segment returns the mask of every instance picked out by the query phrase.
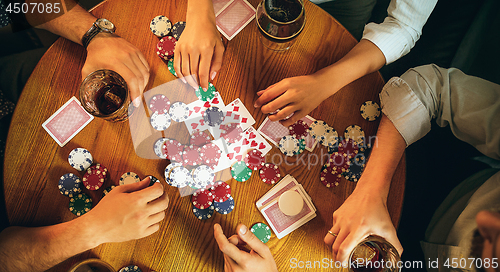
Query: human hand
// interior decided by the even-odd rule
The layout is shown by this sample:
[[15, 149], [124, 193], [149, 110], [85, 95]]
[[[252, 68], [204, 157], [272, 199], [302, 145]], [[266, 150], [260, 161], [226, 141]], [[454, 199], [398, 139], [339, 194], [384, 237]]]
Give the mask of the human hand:
[[220, 69], [222, 64], [224, 49], [220, 35], [216, 27], [215, 16], [208, 16], [198, 15], [188, 17], [185, 28], [181, 36], [177, 42], [174, 54], [174, 69], [181, 80], [196, 89], [200, 86], [206, 91], [208, 87], [209, 79], [213, 80]]
[[[323, 79], [319, 74], [311, 74], [313, 75], [299, 76], [284, 79], [277, 83], [268, 87], [267, 89], [257, 92], [258, 97], [253, 106], [257, 108], [261, 107], [262, 113], [267, 114], [280, 110], [278, 113], [269, 115], [270, 121], [277, 121], [281, 120], [282, 125], [287, 127], [293, 124], [316, 108], [320, 103], [333, 94], [331, 86], [328, 86], [328, 80]], [[284, 121], [284, 119], [291, 115], [292, 116]]]
[[167, 194], [163, 190], [163, 186], [158, 182], [148, 188], [151, 179], [147, 177], [140, 182], [118, 186], [114, 188], [104, 197], [100, 201], [92, 210], [82, 216], [81, 219], [85, 221], [89, 228], [96, 228], [91, 232], [95, 233], [94, 237], [96, 245], [109, 242], [122, 242], [145, 237], [150, 235], [158, 230], [160, 222], [164, 219], [165, 215], [164, 211], [168, 206], [169, 199]]
[[82, 69], [82, 79], [94, 71], [101, 69], [107, 69], [112, 70], [121, 75], [126, 82], [130, 93], [130, 97], [136, 107], [140, 104], [140, 99], [135, 99], [141, 96], [149, 80], [149, 75], [150, 68], [143, 54], [136, 47], [117, 35], [105, 33], [99, 33], [89, 44], [87, 48], [87, 57], [84, 65]]
[[[222, 230], [219, 224], [214, 224], [214, 236], [218, 244], [219, 248], [223, 253], [225, 262], [224, 268], [226, 272], [251, 271], [267, 272], [268, 271], [278, 271], [273, 257], [268, 247], [257, 238], [245, 225], [241, 224], [237, 226], [237, 236], [236, 234], [227, 239]], [[252, 249], [248, 252], [240, 249], [238, 248], [247, 245]]]
[[401, 255], [403, 250], [402, 246], [397, 237], [396, 230], [392, 222], [386, 206], [386, 201], [379, 195], [372, 190], [364, 189], [356, 191], [356, 188], [353, 193], [349, 196], [339, 209], [333, 213], [333, 225], [330, 231], [338, 235], [336, 237], [327, 232], [324, 241], [328, 246], [332, 248], [332, 253], [334, 260], [343, 262], [348, 261], [349, 255], [356, 245], [368, 236], [374, 234], [382, 237], [393, 245]]

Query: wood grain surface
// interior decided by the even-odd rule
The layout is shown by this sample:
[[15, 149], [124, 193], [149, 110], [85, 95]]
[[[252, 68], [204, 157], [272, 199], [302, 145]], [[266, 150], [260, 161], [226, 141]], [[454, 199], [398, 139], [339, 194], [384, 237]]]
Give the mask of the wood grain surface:
[[[30, 78], [17, 105], [9, 133], [6, 152], [4, 186], [9, 220], [12, 225], [31, 226], [49, 225], [71, 220], [76, 217], [68, 210], [68, 198], [60, 194], [57, 185], [59, 177], [68, 172], [77, 173], [67, 162], [69, 151], [77, 147], [84, 147], [92, 153], [94, 160], [108, 167], [110, 175], [103, 188], [115, 183], [124, 172], [133, 171], [143, 178], [150, 174], [160, 178], [171, 201], [159, 231], [143, 239], [121, 243], [105, 244], [73, 257], [48, 271], [65, 271], [75, 263], [84, 259], [96, 257], [108, 262], [117, 270], [129, 264], [136, 264], [144, 271], [223, 271], [223, 258], [213, 237], [213, 224], [220, 223], [226, 235], [232, 235], [238, 223], [249, 225], [265, 221], [254, 203], [272, 187], [262, 182], [255, 171], [251, 179], [243, 183], [228, 179], [235, 201], [235, 210], [227, 215], [216, 214], [209, 220], [199, 220], [192, 214], [190, 197], [180, 197], [177, 188], [166, 185], [163, 172], [169, 162], [165, 160], [148, 159], [138, 156], [134, 147], [128, 122], [112, 123], [96, 118], [65, 146], [61, 148], [42, 127], [42, 123], [69, 99], [78, 95], [85, 52], [81, 46], [61, 38], [47, 51]], [[306, 26], [291, 49], [285, 52], [273, 52], [263, 47], [258, 38], [259, 33], [253, 21], [231, 41], [227, 42], [223, 65], [214, 83], [226, 104], [239, 97], [256, 120], [256, 129], [266, 117], [259, 110], [253, 108], [256, 92], [284, 78], [312, 73], [339, 60], [356, 44], [356, 40], [334, 19], [312, 3], [306, 1]], [[297, 158], [285, 158], [275, 146], [267, 156], [267, 160], [284, 159], [279, 166], [282, 175], [291, 174], [303, 185], [317, 208], [317, 217], [282, 239], [277, 239], [274, 234], [268, 244], [281, 272], [290, 270], [290, 258], [302, 261], [320, 261], [324, 258], [331, 258], [331, 251], [323, 242], [323, 238], [332, 224], [332, 214], [352, 192], [357, 184], [345, 180], [336, 188], [327, 188], [319, 182], [320, 168], [326, 160], [324, 147], [318, 145], [313, 152], [305, 152]], [[158, 14], [166, 15], [172, 22], [185, 21], [186, 0], [154, 1], [110, 0], [101, 4], [92, 11], [95, 16], [109, 19], [117, 25], [117, 33], [139, 48], [144, 54], [151, 67], [151, 75], [147, 90], [176, 79], [168, 72], [166, 63], [156, 56], [155, 49], [158, 40], [149, 29], [150, 20]], [[384, 83], [379, 73], [373, 73], [349, 84], [310, 113], [312, 117], [325, 121], [341, 134], [348, 125], [359, 124], [368, 136], [375, 135], [378, 122], [365, 121], [359, 114], [360, 105], [367, 100], [379, 101], [378, 95]], [[399, 165], [390, 188], [388, 206], [393, 222], [397, 225], [402, 207], [405, 171], [403, 158]], [[103, 189], [91, 193], [94, 205], [98, 203]], [[252, 4], [255, 8], [259, 1], [253, 0]]]

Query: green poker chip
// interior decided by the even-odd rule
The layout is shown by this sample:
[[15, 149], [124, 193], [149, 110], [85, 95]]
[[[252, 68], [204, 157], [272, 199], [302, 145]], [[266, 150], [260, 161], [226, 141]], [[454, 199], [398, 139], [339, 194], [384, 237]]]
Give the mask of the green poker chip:
[[77, 216], [80, 216], [84, 214], [89, 211], [92, 207], [92, 199], [87, 195], [83, 193], [79, 194], [74, 196], [75, 197], [70, 198], [69, 206], [69, 210], [74, 214]]
[[264, 243], [266, 243], [270, 240], [271, 236], [271, 231], [269, 227], [266, 224], [262, 223], [257, 223], [253, 225], [250, 230], [258, 239]]
[[216, 89], [212, 83], [209, 83], [209, 86], [206, 92], [201, 88], [201, 86], [195, 91], [196, 95], [200, 100], [204, 101], [208, 101], [212, 100], [215, 96]]
[[299, 151], [298, 149], [297, 154], [300, 154], [305, 150], [306, 144], [304, 139], [298, 139], [299, 143]]
[[231, 174], [234, 179], [240, 182], [243, 182], [251, 178], [252, 173], [252, 169], [248, 168], [245, 162], [243, 161], [237, 161], [239, 162], [234, 163], [232, 167], [231, 168]]
[[178, 77], [174, 68], [174, 61], [173, 63], [174, 59], [172, 57], [168, 62], [168, 68], [169, 72], [173, 74], [176, 77]]

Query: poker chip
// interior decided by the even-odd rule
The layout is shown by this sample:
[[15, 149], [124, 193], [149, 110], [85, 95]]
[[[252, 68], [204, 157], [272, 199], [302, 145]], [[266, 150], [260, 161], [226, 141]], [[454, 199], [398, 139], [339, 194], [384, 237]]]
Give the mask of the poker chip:
[[160, 138], [154, 142], [154, 153], [161, 159], [167, 159], [167, 153], [165, 147], [165, 142], [169, 139], [165, 138]]
[[87, 195], [83, 193], [80, 193], [70, 198], [69, 205], [69, 210], [74, 214], [77, 216], [80, 216], [84, 214], [89, 211], [92, 207], [92, 199]]
[[297, 155], [300, 149], [299, 140], [295, 138], [296, 137], [289, 135], [285, 135], [280, 141], [278, 146], [281, 152], [287, 156], [292, 156]]
[[331, 127], [323, 121], [321, 120], [316, 120], [310, 125], [309, 129], [309, 133], [313, 138], [317, 140], [321, 140], [327, 132]]
[[253, 170], [258, 170], [263, 166], [265, 162], [265, 158], [262, 152], [256, 149], [251, 149], [244, 157], [244, 161], [248, 167], [249, 168]]
[[171, 22], [167, 17], [162, 15], [159, 15], [152, 19], [152, 20], [150, 24], [150, 29], [154, 35], [158, 37], [162, 37], [166, 36], [170, 33], [172, 26]]
[[148, 187], [153, 185], [157, 182], [159, 182], [159, 181], [156, 177], [152, 176], [149, 176], [150, 180], [150, 182], [148, 186]]
[[164, 113], [160, 114], [160, 113], [155, 112], [151, 115], [150, 120], [151, 125], [155, 130], [159, 131], [163, 131], [167, 129], [170, 126], [171, 122], [170, 116], [168, 113]]
[[362, 104], [360, 109], [360, 113], [363, 118], [368, 121], [374, 121], [380, 116], [381, 110], [379, 106], [376, 102], [372, 101], [367, 101]]
[[208, 143], [201, 147], [200, 151], [200, 155], [202, 163], [209, 165], [217, 164], [219, 160], [222, 153], [220, 149], [216, 144], [212, 143]]
[[355, 156], [359, 152], [359, 148], [357, 144], [351, 139], [344, 139], [338, 146], [338, 153], [342, 154], [344, 157], [351, 158]]
[[134, 265], [131, 265], [124, 267], [119, 270], [118, 272], [142, 272], [142, 271], [138, 266]]
[[67, 173], [60, 177], [59, 181], [58, 186], [59, 189], [61, 194], [71, 197], [75, 194], [80, 193], [81, 191], [81, 180], [75, 175], [71, 173]]
[[241, 126], [237, 123], [228, 123], [230, 124], [222, 125], [220, 126], [221, 132], [221, 137], [225, 139], [228, 143], [235, 143], [241, 140], [242, 138], [243, 130]]
[[110, 193], [112, 189], [116, 187], [115, 185], [111, 185], [111, 186], [104, 189], [103, 192], [102, 196], [104, 197], [105, 196]]
[[281, 212], [286, 215], [289, 216], [294, 216], [298, 214], [302, 211], [304, 205], [304, 201], [301, 195], [296, 191], [292, 190], [288, 190], [280, 195], [278, 201], [278, 206]]
[[364, 159], [362, 163], [362, 161], [357, 161], [353, 158], [350, 162], [349, 168], [342, 174], [346, 179], [353, 182], [357, 182], [361, 176], [363, 171], [364, 171], [365, 166]]
[[194, 145], [190, 145], [188, 146], [184, 146], [184, 149], [182, 153], [182, 161], [183, 161], [185, 165], [189, 165], [193, 166], [201, 163], [200, 151], [200, 147]]
[[161, 38], [159, 42], [157, 44], [157, 50], [156, 52], [159, 57], [167, 61], [174, 56], [174, 52], [177, 40], [173, 37], [169, 36], [164, 36], [166, 37]]
[[193, 194], [191, 199], [194, 206], [199, 209], [206, 209], [212, 206], [213, 200], [214, 199], [212, 193], [208, 190], [204, 189], [200, 189], [193, 193]]
[[182, 157], [184, 146], [177, 141], [173, 139], [169, 139], [164, 142], [163, 147], [163, 151], [166, 155], [167, 159], [179, 162], [183, 161]]
[[333, 167], [340, 169], [341, 172], [343, 172], [349, 168], [350, 163], [350, 159], [339, 152], [333, 152], [335, 153], [331, 154], [327, 163], [327, 166], [333, 169]]
[[211, 206], [205, 209], [199, 209], [193, 206], [192, 209], [193, 212], [196, 217], [200, 220], [204, 220], [208, 219], [212, 217], [214, 213], [214, 206]]
[[245, 162], [241, 161], [236, 161], [231, 167], [231, 174], [234, 179], [240, 182], [244, 182], [250, 178], [252, 174], [252, 170], [246, 166]]
[[297, 154], [300, 154], [305, 150], [306, 146], [305, 139], [300, 139], [298, 140], [299, 142], [299, 151], [298, 149]]
[[320, 139], [319, 141], [322, 145], [331, 148], [329, 147], [334, 147], [338, 145], [338, 134], [336, 130], [330, 127], [329, 127], [326, 132]]
[[74, 148], [70, 153], [68, 157], [68, 161], [70, 165], [74, 168], [79, 171], [84, 171], [89, 167], [90, 167], [93, 162], [93, 160], [92, 156], [89, 151], [83, 148]]
[[136, 173], [132, 172], [127, 172], [122, 175], [119, 180], [119, 185], [131, 184], [133, 183], [140, 182], [140, 178], [139, 177]]
[[204, 121], [209, 125], [209, 126], [214, 127], [221, 124], [224, 120], [224, 113], [217, 107], [208, 107], [203, 114]]
[[172, 36], [178, 40], [179, 40], [180, 37], [185, 28], [186, 24], [187, 23], [183, 21], [179, 21], [174, 24], [171, 31], [172, 31]]
[[93, 167], [89, 167], [85, 173], [82, 179], [83, 185], [89, 190], [98, 190], [103, 184], [106, 177], [106, 176], [105, 172], [101, 171], [100, 168]]
[[344, 138], [347, 139], [352, 139], [355, 143], [359, 145], [363, 144], [365, 140], [365, 136], [364, 132], [361, 127], [360, 127], [357, 125], [352, 125], [348, 127], [347, 127], [344, 132]]
[[179, 166], [174, 168], [170, 171], [169, 177], [171, 182], [171, 186], [176, 186], [174, 187], [182, 188], [188, 186], [192, 179], [192, 177], [188, 169], [187, 169], [183, 166]]
[[209, 83], [207, 90], [208, 91], [204, 91], [201, 87], [201, 86], [197, 89], [195, 91], [196, 96], [201, 100], [204, 101], [210, 101], [215, 97], [215, 93], [216, 91], [215, 86], [211, 83]]
[[262, 181], [269, 184], [273, 184], [279, 180], [281, 176], [280, 173], [278, 166], [274, 164], [270, 163], [265, 163], [259, 171], [259, 175]]
[[250, 229], [253, 234], [261, 241], [264, 243], [266, 243], [270, 240], [271, 236], [271, 231], [269, 227], [266, 224], [262, 223], [255, 223]]
[[231, 198], [231, 190], [230, 186], [226, 182], [220, 181], [219, 181], [212, 185], [211, 189], [212, 194], [214, 197], [214, 202], [222, 202], [226, 201], [230, 196]]
[[302, 139], [306, 138], [309, 134], [309, 127], [304, 121], [300, 120], [297, 121], [297, 122], [293, 124], [288, 127], [289, 131], [289, 134], [293, 136], [298, 139]]
[[211, 142], [212, 140], [210, 136], [206, 133], [202, 131], [196, 131], [198, 132], [194, 132], [190, 137], [190, 144], [193, 145], [201, 147], [202, 146]]
[[333, 170], [327, 165], [322, 170], [320, 174], [320, 180], [322, 184], [329, 188], [338, 186], [340, 183], [342, 175]]
[[177, 122], [183, 122], [187, 120], [189, 116], [189, 109], [185, 103], [181, 102], [176, 102], [171, 105], [169, 112], [171, 119]]
[[232, 196], [230, 196], [226, 201], [222, 202], [214, 202], [214, 206], [215, 210], [216, 211], [221, 214], [225, 214], [224, 215], [229, 213], [234, 210], [235, 205], [234, 200]]
[[172, 183], [173, 183], [170, 177], [171, 170], [177, 167], [182, 166], [182, 164], [180, 163], [170, 163], [165, 169], [164, 173], [166, 182], [171, 186], [173, 186]]
[[211, 168], [206, 165], [200, 165], [194, 169], [193, 168], [192, 177], [195, 183], [194, 185], [199, 188], [203, 188], [212, 184], [215, 176]]
[[152, 97], [149, 101], [149, 107], [153, 113], [163, 114], [168, 113], [168, 111], [170, 107], [170, 101], [165, 95], [161, 94], [157, 94]]
[[176, 77], [178, 77], [174, 67], [174, 59], [172, 58], [168, 61], [167, 65], [169, 72]]

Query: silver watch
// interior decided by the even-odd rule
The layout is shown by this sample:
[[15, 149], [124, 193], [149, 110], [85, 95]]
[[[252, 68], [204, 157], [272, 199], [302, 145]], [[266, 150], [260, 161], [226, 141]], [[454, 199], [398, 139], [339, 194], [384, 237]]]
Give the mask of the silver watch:
[[88, 45], [93, 38], [99, 33], [104, 32], [113, 34], [114, 33], [116, 28], [112, 22], [108, 20], [103, 18], [100, 18], [95, 21], [90, 29], [86, 32], [82, 38], [82, 44], [86, 49]]

